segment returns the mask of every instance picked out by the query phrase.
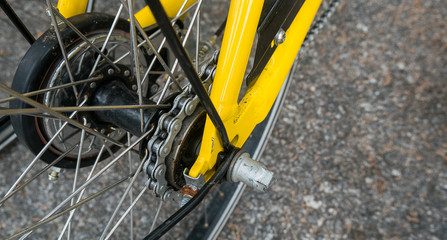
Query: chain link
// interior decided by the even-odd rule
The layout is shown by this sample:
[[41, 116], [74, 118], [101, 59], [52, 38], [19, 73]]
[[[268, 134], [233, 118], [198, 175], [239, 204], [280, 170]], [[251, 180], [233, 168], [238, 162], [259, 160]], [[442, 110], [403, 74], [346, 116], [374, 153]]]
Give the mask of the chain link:
[[332, 16], [335, 11], [341, 0], [332, 0], [329, 4], [328, 8], [321, 14], [311, 27], [308, 32], [303, 42], [301, 47], [300, 52], [304, 52], [307, 51], [308, 47], [313, 41], [315, 37], [319, 32], [325, 25], [330, 17]]

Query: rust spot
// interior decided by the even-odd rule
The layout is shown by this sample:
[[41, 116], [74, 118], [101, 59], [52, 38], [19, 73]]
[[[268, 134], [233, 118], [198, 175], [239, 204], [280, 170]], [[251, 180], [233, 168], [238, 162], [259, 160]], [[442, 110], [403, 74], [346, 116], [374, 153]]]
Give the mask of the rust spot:
[[181, 190], [182, 196], [187, 195], [191, 196], [192, 197], [193, 197], [198, 193], [199, 189], [195, 189], [192, 187], [188, 185], [184, 185]]

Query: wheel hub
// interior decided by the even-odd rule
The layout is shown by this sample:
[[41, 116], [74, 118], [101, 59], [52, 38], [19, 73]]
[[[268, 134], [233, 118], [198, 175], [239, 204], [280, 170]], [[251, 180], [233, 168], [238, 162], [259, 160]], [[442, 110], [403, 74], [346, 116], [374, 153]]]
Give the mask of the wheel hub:
[[[117, 65], [121, 70], [116, 72], [113, 68], [105, 67], [96, 73], [103, 78], [99, 81], [93, 82], [84, 86], [81, 93], [81, 99], [87, 99], [87, 105], [94, 106], [114, 106], [137, 105], [139, 104], [136, 81], [127, 67], [123, 65]], [[97, 130], [104, 134], [112, 133], [118, 127], [123, 129], [137, 136], [141, 136], [141, 120], [140, 109], [136, 109], [122, 108], [123, 109], [104, 110], [92, 112], [85, 112], [79, 115], [87, 120], [92, 128]], [[143, 114], [144, 127], [148, 125], [157, 113], [157, 109], [144, 109]], [[143, 104], [155, 104], [155, 102], [143, 97]]]

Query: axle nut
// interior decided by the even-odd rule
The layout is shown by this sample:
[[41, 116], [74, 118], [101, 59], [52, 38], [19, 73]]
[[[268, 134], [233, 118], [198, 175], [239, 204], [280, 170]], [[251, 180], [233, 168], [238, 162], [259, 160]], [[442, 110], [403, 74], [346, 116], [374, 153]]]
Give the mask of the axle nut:
[[251, 158], [249, 154], [245, 152], [241, 154], [237, 154], [235, 158], [232, 161], [230, 168], [227, 173], [227, 179], [231, 182], [242, 182], [253, 188], [258, 191], [262, 192], [266, 192], [268, 188], [272, 185], [274, 178], [274, 173], [268, 170], [265, 165]]

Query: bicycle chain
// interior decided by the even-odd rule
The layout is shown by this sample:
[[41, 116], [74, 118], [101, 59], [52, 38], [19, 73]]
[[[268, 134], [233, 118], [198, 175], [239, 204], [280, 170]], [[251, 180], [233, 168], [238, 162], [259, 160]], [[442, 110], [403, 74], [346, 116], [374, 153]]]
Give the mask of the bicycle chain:
[[[186, 89], [174, 98], [173, 105], [170, 111], [161, 115], [158, 121], [156, 130], [147, 144], [147, 148], [149, 151], [149, 155], [144, 167], [145, 171], [149, 177], [148, 188], [154, 191], [154, 193], [165, 201], [169, 199], [180, 203], [182, 197], [180, 192], [169, 186], [165, 176], [166, 172], [165, 158], [170, 154], [174, 140], [177, 135], [180, 131], [183, 125], [183, 120], [187, 117], [193, 114], [200, 102], [198, 96], [193, 93], [190, 85]], [[209, 91], [211, 83], [212, 72], [214, 71], [217, 61], [218, 51], [209, 58], [201, 69], [202, 76], [207, 75], [207, 77], [203, 82], [204, 87]]]
[[166, 169], [165, 158], [170, 153], [174, 139], [181, 130], [183, 120], [194, 112], [199, 102], [198, 97], [191, 93], [192, 92], [188, 89], [175, 97], [173, 106], [169, 112], [163, 114], [159, 119], [156, 131], [147, 144], [147, 148], [149, 151], [149, 158], [145, 165], [146, 172], [152, 181], [150, 182], [148, 187], [153, 190], [156, 195], [164, 200], [171, 198], [171, 199], [180, 200], [180, 195], [175, 193], [174, 189], [168, 186], [168, 183], [165, 177]]
[[332, 16], [335, 11], [341, 0], [334, 0], [329, 3], [329, 4], [328, 8], [322, 13], [311, 27], [308, 32], [302, 44], [300, 51], [301, 53], [306, 51], [308, 46], [310, 45], [315, 38], [315, 37], [319, 32], [325, 25], [330, 17]]

